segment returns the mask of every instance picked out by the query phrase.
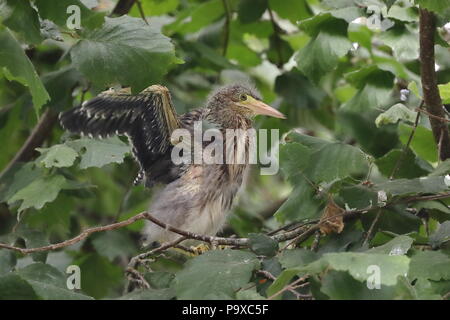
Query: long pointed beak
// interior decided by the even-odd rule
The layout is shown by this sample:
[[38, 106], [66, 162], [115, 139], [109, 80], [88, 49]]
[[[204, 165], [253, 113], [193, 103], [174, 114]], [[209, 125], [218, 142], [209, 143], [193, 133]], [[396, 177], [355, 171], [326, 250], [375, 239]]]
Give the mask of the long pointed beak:
[[251, 99], [251, 100], [244, 104], [241, 105], [252, 110], [255, 114], [271, 116], [277, 118], [286, 119], [286, 116], [274, 108], [268, 105], [261, 101], [255, 99]]

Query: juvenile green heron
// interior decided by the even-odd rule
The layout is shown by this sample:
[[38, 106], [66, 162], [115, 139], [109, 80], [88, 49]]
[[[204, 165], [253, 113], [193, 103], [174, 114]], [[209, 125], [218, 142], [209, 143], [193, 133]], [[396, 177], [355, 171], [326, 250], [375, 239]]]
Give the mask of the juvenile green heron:
[[[177, 114], [173, 106], [168, 88], [158, 85], [151, 86], [135, 96], [124, 90], [109, 90], [75, 108], [61, 114], [60, 118], [62, 126], [71, 132], [101, 138], [116, 134], [127, 136], [133, 147], [133, 155], [141, 167], [136, 182], [144, 181], [146, 188], [158, 183], [166, 184], [149, 207], [149, 212], [160, 221], [183, 230], [206, 235], [215, 235], [220, 229], [237, 193], [241, 186], [248, 166], [248, 160], [240, 164], [233, 163], [215, 164], [175, 164], [170, 157], [175, 144], [170, 136], [175, 129], [183, 128], [192, 131], [196, 121], [207, 122], [225, 134], [225, 129], [241, 129], [246, 130], [252, 127], [252, 118], [258, 114], [284, 118], [282, 113], [262, 102], [256, 90], [246, 85], [235, 84], [223, 87], [215, 91], [210, 95], [204, 108], [200, 108], [181, 115]], [[179, 236], [148, 221], [144, 231], [144, 237], [147, 243], [173, 241]], [[248, 152], [248, 142], [244, 149], [239, 152]], [[235, 157], [241, 156], [236, 152]]]

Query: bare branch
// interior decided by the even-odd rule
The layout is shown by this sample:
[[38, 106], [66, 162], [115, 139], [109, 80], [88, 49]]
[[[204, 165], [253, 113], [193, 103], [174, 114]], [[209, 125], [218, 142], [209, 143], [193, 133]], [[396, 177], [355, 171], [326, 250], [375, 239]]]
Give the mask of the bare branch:
[[119, 16], [127, 14], [130, 11], [136, 0], [119, 0], [111, 13], [111, 15], [117, 15]]
[[0, 179], [8, 171], [18, 162], [26, 162], [32, 159], [36, 148], [42, 145], [45, 140], [50, 134], [54, 125], [57, 121], [57, 115], [52, 109], [48, 108], [41, 117], [39, 121], [21, 148], [14, 157], [0, 174]]
[[439, 92], [435, 67], [435, 35], [437, 30], [436, 25], [436, 17], [433, 12], [420, 8], [420, 50], [421, 72], [421, 76], [425, 105], [428, 112], [435, 117], [430, 117], [430, 122], [435, 141], [439, 146], [440, 152], [439, 157], [442, 161], [446, 159], [450, 158], [450, 136], [447, 123], [435, 118], [445, 118], [442, 101]]
[[223, 56], [226, 56], [228, 48], [230, 33], [230, 28], [231, 14], [229, 6], [228, 0], [222, 0], [225, 13], [225, 17], [224, 34], [223, 52]]
[[[416, 118], [414, 124], [414, 125], [410, 134], [407, 142], [404, 148], [402, 153], [396, 162], [394, 167], [389, 178], [391, 181], [400, 166], [406, 155], [406, 153], [409, 148], [413, 138], [420, 119], [420, 112], [417, 112]], [[423, 99], [418, 109], [419, 110], [421, 110], [424, 104], [424, 103]]]
[[143, 212], [124, 221], [104, 226], [90, 228], [84, 231], [77, 236], [71, 239], [58, 243], [46, 246], [34, 248], [22, 248], [0, 243], [0, 248], [8, 249], [17, 251], [23, 254], [30, 254], [30, 253], [46, 251], [54, 250], [72, 245], [79, 242], [87, 237], [93, 233], [117, 229], [127, 226], [139, 220], [146, 219], [147, 217], [147, 213]]
[[[249, 238], [231, 238], [217, 237], [197, 234], [179, 229], [169, 225], [157, 219], [147, 212], [142, 212], [124, 221], [103, 226], [90, 228], [73, 238], [62, 242], [46, 246], [34, 248], [22, 248], [2, 243], [0, 243], [0, 248], [12, 250], [27, 254], [38, 252], [54, 250], [72, 245], [79, 242], [94, 233], [118, 229], [129, 225], [139, 220], [146, 219], [169, 231], [173, 232], [182, 236], [174, 241], [167, 243], [160, 247], [136, 257], [140, 258], [144, 258], [150, 255], [174, 246], [186, 239], [194, 239], [216, 245], [228, 245], [236, 247], [247, 247], [250, 241]], [[321, 224], [327, 221], [327, 219], [323, 219], [306, 230], [304, 230], [304, 224], [298, 226], [289, 231], [281, 233], [271, 236], [272, 239], [278, 242], [282, 242], [294, 239], [294, 243], [300, 243], [304, 241], [320, 229]], [[345, 211], [342, 214], [331, 217], [333, 219], [341, 215], [347, 218], [376, 209], [385, 208], [398, 203], [408, 203], [420, 201], [450, 198], [450, 192], [440, 194], [424, 196], [414, 196], [394, 201], [382, 207], [378, 206], [373, 206], [357, 210]]]

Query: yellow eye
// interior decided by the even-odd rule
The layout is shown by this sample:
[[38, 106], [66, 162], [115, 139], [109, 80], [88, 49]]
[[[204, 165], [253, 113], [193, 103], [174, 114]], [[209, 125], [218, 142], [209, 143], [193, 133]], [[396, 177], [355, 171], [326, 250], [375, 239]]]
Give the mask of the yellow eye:
[[246, 101], [247, 99], [247, 95], [245, 94], [241, 94], [240, 97], [241, 102], [242, 101]]

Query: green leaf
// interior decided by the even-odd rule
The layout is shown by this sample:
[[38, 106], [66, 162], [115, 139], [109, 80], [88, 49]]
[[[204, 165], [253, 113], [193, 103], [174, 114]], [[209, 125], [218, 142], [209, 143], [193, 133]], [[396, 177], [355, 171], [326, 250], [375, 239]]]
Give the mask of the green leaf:
[[162, 271], [151, 271], [153, 272], [148, 272], [144, 274], [144, 277], [148, 282], [152, 288], [157, 289], [169, 288], [171, 285], [175, 277], [175, 274], [170, 272]]
[[[412, 140], [410, 146], [413, 151], [420, 157], [432, 163], [437, 162], [438, 158], [437, 153], [438, 155], [437, 147], [431, 130], [419, 125], [416, 129]], [[413, 130], [412, 126], [400, 123], [398, 127], [398, 131], [399, 137], [402, 143], [406, 145], [412, 130]]]
[[421, 6], [420, 7], [433, 11], [437, 13], [440, 13], [444, 11], [449, 7], [450, 7], [450, 0], [442, 0], [438, 1], [434, 0], [415, 0], [416, 5], [417, 4]]
[[450, 159], [446, 159], [445, 161], [439, 163], [439, 165], [434, 169], [432, 173], [430, 173], [430, 176], [442, 176], [448, 174], [450, 171]]
[[170, 288], [166, 288], [164, 289], [154, 289], [136, 290], [123, 296], [118, 299], [120, 300], [170, 300], [174, 298], [175, 296], [174, 290]]
[[73, 13], [72, 12], [68, 13], [67, 11], [70, 6], [77, 6], [80, 11], [81, 28], [87, 28], [91, 29], [96, 28], [101, 26], [104, 20], [104, 13], [96, 12], [90, 10], [79, 0], [60, 0], [56, 1], [48, 0], [35, 0], [35, 4], [38, 9], [40, 15], [43, 19], [47, 19], [52, 21], [59, 26], [67, 28], [67, 23]]
[[410, 122], [414, 122], [418, 113], [408, 109], [404, 104], [398, 103], [391, 107], [386, 111], [382, 113], [376, 118], [375, 123], [377, 127], [388, 124], [396, 123], [400, 120], [408, 121]]
[[404, 25], [396, 24], [396, 26], [380, 34], [380, 40], [388, 46], [392, 48], [395, 58], [399, 61], [408, 61], [417, 59], [419, 55], [419, 38], [418, 33]]
[[257, 21], [267, 9], [268, 0], [240, 0], [238, 8], [238, 14], [239, 20], [243, 23], [249, 23]]
[[239, 290], [236, 294], [236, 299], [239, 300], [263, 300], [266, 298], [265, 297], [258, 293], [255, 286], [252, 288], [243, 290]]
[[413, 257], [412, 255], [408, 276], [413, 279], [418, 278], [423, 278], [431, 280], [439, 281], [443, 279], [446, 280], [450, 280], [450, 257], [448, 254], [441, 251], [423, 251], [416, 253]]
[[[48, 236], [42, 231], [32, 229], [28, 226], [24, 224], [20, 224], [16, 232], [18, 237], [22, 238], [25, 242], [25, 248], [35, 248], [45, 246], [50, 244], [48, 240]], [[37, 262], [41, 262], [45, 263], [48, 255], [48, 251], [43, 251], [41, 252], [36, 252], [31, 254], [32, 260]]]
[[106, 258], [94, 253], [88, 253], [90, 254], [85, 254], [75, 261], [73, 262], [81, 268], [81, 288], [85, 293], [97, 299], [105, 297], [112, 289], [116, 288], [123, 278], [123, 269], [117, 265], [113, 264]]
[[423, 95], [422, 88], [419, 88], [417, 84], [417, 82], [413, 81], [408, 84], [408, 90], [409, 90], [414, 93], [416, 97], [421, 98], [422, 98]]
[[0, 300], [37, 300], [38, 297], [30, 284], [19, 276], [15, 274], [10, 273], [0, 277]]
[[369, 50], [373, 49], [372, 48], [372, 35], [373, 33], [367, 26], [359, 24], [354, 23], [350, 23], [348, 29], [348, 37], [351, 41], [359, 43], [362, 46]]
[[393, 298], [394, 288], [395, 287], [382, 285], [380, 289], [369, 289], [366, 283], [363, 283], [353, 278], [348, 272], [336, 271], [333, 270], [327, 273], [322, 280], [321, 292], [327, 295], [330, 299], [335, 300], [389, 300]]
[[15, 256], [14, 252], [6, 250], [2, 250], [1, 252], [0, 250], [0, 275], [6, 274], [7, 273], [11, 271], [15, 266], [17, 262], [16, 256]]
[[373, 205], [373, 204], [377, 203], [378, 199], [377, 193], [370, 189], [360, 185], [355, 185], [357, 186], [342, 187], [339, 192], [339, 194], [342, 198], [346, 206], [350, 208], [354, 208], [361, 209], [366, 208]]
[[41, 156], [39, 162], [43, 163], [46, 168], [57, 167], [59, 168], [64, 167], [68, 167], [72, 166], [74, 162], [78, 155], [75, 150], [67, 146], [62, 144], [58, 144], [53, 146], [49, 148], [37, 148], [36, 150], [40, 152]]
[[27, 186], [37, 179], [42, 177], [44, 173], [43, 169], [38, 167], [33, 163], [28, 163], [19, 168], [14, 174], [13, 179], [9, 186], [0, 196], [0, 201], [2, 202], [7, 201], [19, 191]]
[[285, 0], [281, 1], [273, 0], [269, 0], [270, 9], [274, 11], [282, 18], [290, 20], [292, 23], [296, 24], [299, 20], [303, 20], [311, 17], [312, 13], [310, 8], [305, 0]]
[[1, 9], [0, 17], [3, 19], [2, 23], [10, 29], [20, 33], [21, 37], [23, 37], [27, 43], [34, 44], [39, 44], [43, 39], [40, 32], [40, 24], [38, 14], [32, 7], [29, 1], [3, 0], [4, 5]]
[[277, 253], [278, 249], [278, 242], [274, 240], [268, 236], [264, 234], [258, 233], [259, 234], [252, 233], [248, 235], [250, 242], [249, 244], [252, 251], [256, 254], [270, 257], [275, 255]]
[[43, 282], [28, 280], [27, 282], [29, 283], [36, 293], [41, 299], [50, 300], [93, 300], [93, 298], [89, 296], [75, 292]]
[[337, 179], [341, 179], [349, 176], [354, 173], [366, 172], [368, 163], [366, 156], [360, 149], [340, 142], [333, 142], [296, 133], [291, 133], [286, 137], [287, 141], [291, 141], [298, 142], [309, 147], [311, 147], [312, 151], [309, 162], [309, 166], [303, 171], [309, 178], [315, 182], [330, 182]]
[[431, 235], [430, 234], [429, 241], [433, 248], [439, 248], [440, 245], [445, 242], [449, 240], [450, 240], [450, 221], [446, 221], [441, 224], [440, 224], [438, 229], [432, 234]]
[[81, 154], [80, 168], [85, 169], [91, 167], [101, 167], [110, 163], [122, 163], [126, 154], [130, 152], [130, 147], [124, 143], [117, 137], [105, 139], [102, 140], [90, 139], [85, 138], [67, 142], [66, 144]]
[[44, 85], [50, 96], [51, 100], [46, 104], [51, 108], [56, 111], [61, 111], [66, 109], [71, 106], [73, 102], [72, 91], [81, 80], [82, 76], [73, 66], [70, 66], [56, 71], [44, 74], [41, 78]]
[[19, 212], [29, 208], [33, 207], [37, 209], [41, 209], [47, 202], [51, 202], [55, 200], [61, 190], [67, 187], [67, 180], [61, 175], [54, 175], [52, 176], [39, 178], [35, 180], [27, 186], [16, 193], [8, 200], [8, 204], [11, 204], [17, 201], [22, 201], [20, 206], [18, 210]]
[[154, 26], [148, 26], [140, 19], [123, 16], [118, 18], [106, 18], [105, 24], [100, 28], [84, 33], [82, 39], [71, 49], [71, 57], [74, 65], [96, 85], [100, 87], [110, 86], [117, 83], [131, 86], [134, 93], [140, 91], [151, 84], [158, 82], [167, 71], [170, 64], [175, 62], [174, 48], [169, 39], [157, 31]]
[[301, 267], [306, 265], [318, 259], [319, 255], [313, 251], [302, 248], [298, 248], [300, 249], [284, 250], [279, 258], [279, 260], [282, 266], [287, 269]]
[[396, 237], [390, 241], [383, 245], [376, 247], [370, 249], [365, 252], [367, 253], [386, 254], [395, 255], [405, 255], [411, 247], [413, 243], [413, 239], [407, 236], [403, 235]]
[[396, 171], [393, 178], [405, 178], [409, 179], [427, 175], [428, 171], [424, 170], [419, 160], [409, 148], [405, 151], [401, 149], [393, 149], [382, 157], [375, 160], [375, 163], [382, 174], [387, 177], [390, 177], [398, 161], [401, 160], [401, 162]]
[[59, 287], [64, 288], [66, 284], [66, 279], [64, 275], [59, 271], [50, 265], [39, 262], [38, 263], [34, 263], [27, 266], [18, 270], [17, 272], [23, 279], [46, 283], [55, 286]]
[[66, 286], [66, 277], [59, 271], [50, 265], [42, 263], [35, 263], [29, 265], [24, 268], [18, 270], [17, 273], [18, 274], [29, 283], [39, 297], [46, 300], [81, 300], [92, 299], [91, 297], [68, 290]]
[[392, 5], [398, 0], [384, 0], [382, 1], [386, 4], [388, 11], [392, 6]]
[[380, 183], [375, 185], [374, 188], [375, 190], [384, 191], [394, 196], [398, 195], [402, 195], [418, 193], [437, 193], [448, 190], [448, 186], [444, 183], [444, 177], [440, 176], [433, 176], [431, 177], [425, 177], [413, 179], [398, 179]]
[[450, 104], [450, 82], [446, 84], [444, 84], [438, 85], [440, 95], [444, 104]]
[[183, 270], [177, 273], [175, 280], [175, 290], [179, 299], [200, 299], [204, 300], [215, 299], [234, 299], [235, 291], [249, 282], [253, 270], [258, 267], [258, 262], [254, 254], [247, 252], [234, 250], [208, 251], [207, 252], [187, 262]]
[[116, 230], [113, 231], [105, 232], [96, 237], [92, 242], [93, 246], [99, 254], [104, 256], [111, 260], [117, 257], [122, 256], [126, 257], [132, 254], [136, 251], [135, 245], [127, 234]]
[[[314, 36], [307, 45], [299, 51], [296, 57], [297, 66], [305, 75], [316, 83], [327, 73], [335, 69], [340, 58], [346, 54], [351, 49], [351, 43], [347, 37], [347, 23], [339, 19], [330, 18], [320, 24], [320, 31]], [[305, 26], [305, 24], [300, 24], [300, 26]], [[317, 19], [315, 17], [310, 19]], [[305, 29], [308, 30], [309, 26]]]
[[[146, 16], [159, 16], [170, 12], [176, 10], [179, 4], [179, 0], [145, 0], [141, 1], [143, 10]], [[139, 6], [133, 6], [131, 12], [130, 10], [130, 15], [136, 17], [140, 17], [140, 13], [138, 7]]]
[[379, 108], [383, 108], [385, 103], [388, 101], [392, 88], [394, 76], [391, 72], [385, 71], [378, 69], [374, 66], [364, 68], [354, 72], [347, 74], [347, 79], [359, 89], [355, 96], [341, 107], [341, 109], [356, 112], [365, 112], [371, 109]]
[[[292, 71], [284, 73], [277, 77], [275, 83], [275, 92], [281, 96], [293, 108], [318, 108], [326, 95], [324, 91], [311, 83], [305, 76], [298, 72]], [[304, 90], [297, 90], [301, 87]]]
[[337, 271], [347, 271], [354, 279], [361, 281], [366, 281], [372, 275], [368, 271], [370, 266], [376, 266], [380, 268], [381, 274], [380, 280], [382, 285], [394, 285], [398, 282], [396, 277], [407, 274], [410, 261], [408, 257], [401, 255], [372, 254], [356, 252], [342, 252], [338, 253], [330, 253], [324, 254], [322, 258], [299, 270], [299, 271], [303, 271], [316, 273], [317, 271], [327, 267]]
[[37, 74], [32, 63], [25, 54], [19, 43], [8, 30], [0, 27], [0, 43], [3, 43], [0, 47], [0, 75], [2, 74], [10, 81], [16, 81], [29, 88], [35, 109], [37, 113], [43, 105], [49, 100], [49, 96]]
[[319, 208], [321, 201], [315, 197], [315, 191], [306, 181], [296, 185], [294, 189], [290, 194], [288, 198], [281, 206], [274, 215], [278, 221], [283, 222], [300, 220], [312, 218], [316, 217], [319, 211]]
[[179, 32], [185, 34], [199, 31], [203, 27], [207, 25], [212, 23], [219, 18], [225, 13], [224, 8], [222, 0], [210, 0], [212, 1], [207, 1], [186, 10], [179, 14], [177, 20], [166, 28], [172, 32]]
[[291, 178], [301, 172], [307, 167], [310, 162], [311, 150], [299, 143], [288, 143], [280, 146], [280, 160], [281, 168], [286, 177]]
[[[298, 270], [296, 269], [286, 269], [282, 271], [282, 272], [270, 286], [267, 290], [267, 296], [270, 297], [284, 288], [298, 272]], [[281, 299], [281, 294], [276, 297], [276, 299]]]

